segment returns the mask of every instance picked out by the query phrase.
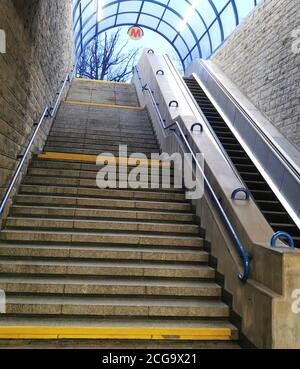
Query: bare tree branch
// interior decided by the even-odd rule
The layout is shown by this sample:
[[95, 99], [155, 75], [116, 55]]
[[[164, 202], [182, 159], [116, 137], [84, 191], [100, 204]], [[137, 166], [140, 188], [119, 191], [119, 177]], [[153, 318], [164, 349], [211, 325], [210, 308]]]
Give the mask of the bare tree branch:
[[119, 82], [123, 82], [128, 80], [140, 49], [133, 49], [127, 50], [128, 41], [120, 45], [121, 28], [114, 32], [116, 33], [100, 35], [85, 49], [81, 56], [77, 66], [77, 76], [83, 78], [107, 80]]

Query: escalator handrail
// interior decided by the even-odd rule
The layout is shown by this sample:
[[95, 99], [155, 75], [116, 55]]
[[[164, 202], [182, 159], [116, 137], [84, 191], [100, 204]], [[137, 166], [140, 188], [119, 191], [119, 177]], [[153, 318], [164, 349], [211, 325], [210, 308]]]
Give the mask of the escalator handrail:
[[[241, 176], [235, 165], [224, 148], [218, 137], [214, 132], [210, 124], [204, 115], [204, 122], [206, 123], [209, 130], [212, 134], [215, 139], [215, 141], [218, 145], [228, 163], [231, 167], [237, 177], [245, 187], [244, 180]], [[172, 61], [168, 55], [164, 55], [165, 59], [170, 68], [173, 75], [177, 81], [179, 81], [194, 103], [199, 106], [194, 97], [190, 91], [187, 85], [179, 74]], [[299, 222], [299, 218], [294, 210], [289, 207], [283, 205], [288, 214], [289, 214], [297, 226], [300, 227]], [[268, 179], [264, 177], [267, 183], [273, 190], [276, 196], [280, 199], [280, 190], [275, 183], [272, 187], [269, 180], [272, 180], [272, 178]], [[294, 168], [295, 171], [285, 166], [290, 174], [291, 173], [297, 182], [300, 183], [300, 176], [296, 173], [298, 169]], [[200, 79], [197, 74], [193, 73], [193, 76], [200, 88], [203, 88], [200, 83], [204, 83]], [[243, 148], [248, 155], [254, 164], [255, 154], [247, 152], [244, 147]], [[273, 153], [278, 157], [278, 160], [282, 160], [281, 159], [273, 149]], [[243, 146], [244, 141], [239, 139], [238, 142]], [[203, 118], [203, 113], [199, 107], [199, 112]], [[258, 163], [263, 171], [267, 173], [267, 171]], [[267, 146], [268, 142], [262, 137]], [[205, 62], [200, 60], [201, 66]], [[257, 128], [254, 125], [251, 126], [255, 129]], [[260, 132], [256, 130], [258, 135], [260, 135]], [[259, 168], [259, 173], [263, 174], [262, 173]], [[249, 124], [251, 125], [251, 121]], [[239, 107], [236, 108], [239, 109]], [[272, 148], [269, 149], [272, 150]]]
[[274, 144], [272, 140], [268, 135], [259, 125], [248, 113], [244, 108], [235, 98], [219, 79], [215, 76], [211, 70], [200, 60], [200, 64], [220, 88], [222, 91], [246, 118], [265, 140], [268, 145], [272, 148], [279, 158], [283, 163], [298, 179], [300, 182], [300, 174], [299, 169], [292, 164], [292, 162], [287, 159], [288, 154], [285, 151], [284, 153]]
[[[164, 57], [166, 61], [170, 66], [171, 72], [174, 71], [173, 75], [175, 79], [179, 80], [181, 84], [185, 91], [184, 95], [186, 99], [192, 110], [196, 108], [198, 113], [199, 113], [207, 128], [213, 138], [224, 158], [227, 162], [233, 172], [242, 185], [244, 185], [244, 180], [240, 175], [231, 159], [226, 151], [219, 138], [214, 131], [211, 125], [207, 119], [199, 105], [181, 75], [179, 75], [178, 71], [175, 67], [171, 59], [167, 54]], [[186, 93], [193, 103], [193, 106], [191, 106], [187, 98]]]
[[21, 159], [10, 182], [8, 187], [2, 200], [0, 204], [0, 217], [3, 213], [5, 208], [14, 188], [17, 181], [26, 161], [31, 150], [31, 148], [40, 129], [46, 117], [47, 118], [53, 118], [55, 115], [57, 110], [64, 90], [67, 83], [71, 82], [74, 73], [74, 69], [72, 69], [71, 73], [68, 74], [62, 82], [59, 90], [56, 94], [56, 98], [52, 106], [48, 107], [48, 106], [45, 107], [40, 117], [38, 122], [34, 124], [35, 129], [32, 134], [29, 142], [23, 154], [18, 156]]
[[158, 117], [161, 127], [165, 130], [169, 130], [174, 127], [178, 130], [177, 135], [182, 141], [186, 146], [188, 150], [191, 154], [197, 168], [203, 177], [205, 184], [209, 194], [219, 213], [228, 231], [231, 236], [233, 241], [242, 260], [243, 268], [243, 273], [240, 273], [238, 276], [241, 282], [245, 283], [249, 277], [250, 271], [250, 263], [251, 257], [243, 245], [238, 236], [219, 200], [204, 172], [196, 156], [183, 131], [180, 125], [177, 121], [174, 122], [169, 125], [166, 125], [156, 102], [152, 91], [148, 84], [144, 85], [141, 78], [137, 67], [134, 67], [142, 87], [142, 92], [147, 91], [148, 92]]

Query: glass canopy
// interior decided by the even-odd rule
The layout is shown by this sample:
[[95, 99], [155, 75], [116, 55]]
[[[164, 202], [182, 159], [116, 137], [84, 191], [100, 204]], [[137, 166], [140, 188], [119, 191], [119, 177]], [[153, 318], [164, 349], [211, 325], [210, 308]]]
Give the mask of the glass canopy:
[[73, 15], [76, 55], [78, 59], [84, 49], [96, 36], [113, 28], [136, 25], [155, 32], [168, 41], [176, 51], [181, 62], [184, 67], [188, 66], [193, 59], [198, 58], [208, 59], [212, 54], [224, 41], [261, 0], [74, 0], [73, 7]]

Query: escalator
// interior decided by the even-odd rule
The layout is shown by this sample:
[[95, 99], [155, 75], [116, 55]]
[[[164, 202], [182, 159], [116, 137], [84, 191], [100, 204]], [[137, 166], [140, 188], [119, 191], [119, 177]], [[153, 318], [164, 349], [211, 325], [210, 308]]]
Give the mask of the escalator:
[[294, 239], [296, 248], [300, 248], [300, 231], [297, 226], [287, 212], [256, 167], [230, 129], [202, 89], [194, 78], [184, 78], [184, 80], [206, 118], [228, 155], [251, 194], [257, 205], [274, 231], [283, 231], [289, 233]]

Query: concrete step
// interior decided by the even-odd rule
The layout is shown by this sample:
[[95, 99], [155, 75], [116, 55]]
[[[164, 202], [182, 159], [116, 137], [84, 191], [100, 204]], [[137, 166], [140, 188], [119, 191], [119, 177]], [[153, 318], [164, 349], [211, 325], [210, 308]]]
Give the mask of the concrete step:
[[147, 117], [147, 110], [139, 105], [126, 105], [126, 101], [131, 100], [130, 92], [123, 92], [123, 94], [118, 93], [117, 103], [111, 103], [101, 102], [101, 99], [104, 98], [115, 101], [115, 94], [111, 94], [108, 98], [107, 93], [104, 94], [100, 92], [91, 91], [91, 95], [88, 91], [84, 93], [81, 91], [76, 93], [78, 98], [83, 98], [88, 97], [88, 99], [97, 98], [98, 102], [96, 103], [91, 103], [87, 101], [81, 101], [77, 98], [74, 102], [68, 98], [61, 105], [57, 115], [57, 121], [62, 118], [68, 119], [71, 117], [77, 116], [80, 118], [86, 117], [88, 121], [94, 122], [100, 125], [104, 121], [119, 121], [129, 121], [130, 116], [134, 120], [140, 120], [144, 121]]
[[[35, 168], [29, 167], [27, 174], [30, 177], [34, 176], [37, 177], [51, 177], [58, 178], [56, 177], [65, 178], [70, 178], [91, 179], [96, 180], [98, 172], [88, 171], [75, 170], [65, 169], [39, 168]], [[151, 174], [145, 173], [146, 177], [145, 180], [140, 180], [141, 183], [151, 183], [154, 177], [158, 182], [162, 186], [162, 182], [174, 184], [174, 177], [160, 174], [156, 174], [156, 169], [155, 172]], [[115, 174], [118, 182], [119, 178], [118, 168], [107, 168], [107, 172]], [[128, 176], [130, 172], [130, 168], [128, 168], [127, 172]], [[121, 173], [121, 178], [122, 180], [123, 173]], [[99, 170], [101, 169], [99, 166]]]
[[137, 232], [142, 233], [169, 234], [174, 234], [199, 235], [199, 226], [196, 225], [164, 223], [162, 224], [158, 223], [137, 221], [133, 222], [124, 221], [100, 220], [85, 220], [54, 218], [39, 218], [9, 217], [6, 221], [6, 229], [41, 229], [48, 230], [46, 229], [55, 230], [73, 230], [77, 232], [83, 231], [96, 232], [100, 231], [102, 232], [122, 232], [133, 233]]
[[128, 134], [126, 135], [123, 131], [122, 135], [119, 130], [114, 132], [106, 131], [101, 131], [101, 133], [95, 132], [95, 131], [90, 133], [89, 130], [72, 131], [71, 128], [65, 131], [61, 129], [57, 129], [57, 130], [53, 127], [48, 137], [51, 138], [58, 138], [63, 141], [64, 140], [69, 140], [72, 142], [73, 139], [84, 139], [88, 141], [96, 141], [103, 140], [103, 142], [110, 142], [112, 143], [119, 142], [123, 144], [131, 143], [146, 144], [153, 144], [157, 145], [158, 143], [154, 135], [148, 135], [144, 136], [143, 133]]
[[[83, 143], [69, 142], [54, 141], [48, 139], [45, 146], [45, 151], [53, 151], [59, 148], [67, 149], [68, 147], [69, 151], [76, 149], [83, 149], [92, 151], [103, 152], [119, 152], [119, 143], [117, 142], [113, 145], [108, 145], [104, 143], [99, 142], [98, 144]], [[158, 153], [161, 151], [157, 145], [148, 146], [148, 147], [135, 144], [132, 143], [127, 145], [128, 153], [130, 154], [138, 152], [139, 153], [149, 154], [154, 153]]]
[[[50, 347], [103, 348], [109, 349], [116, 348], [149, 348], [156, 349], [169, 348], [185, 349], [208, 348], [238, 348], [238, 331], [231, 323], [218, 319], [189, 319], [183, 318], [174, 320], [165, 318], [163, 320], [150, 317], [133, 319], [112, 317], [106, 318], [85, 318], [56, 316], [55, 319], [41, 316], [37, 318], [31, 317], [5, 316], [5, 318], [0, 316], [0, 338], [7, 340], [8, 347], [27, 347], [25, 340], [30, 340], [30, 347], [37, 347], [46, 348]], [[13, 341], [17, 338], [22, 338], [23, 341]], [[0, 345], [5, 344], [1, 340]], [[40, 341], [31, 341], [36, 339]]]
[[[83, 165], [77, 162], [73, 162], [42, 160], [34, 160], [30, 165], [28, 171], [28, 175], [48, 176], [52, 176], [56, 177], [58, 176], [69, 177], [92, 178], [96, 179], [97, 173], [105, 166], [88, 165]], [[148, 171], [144, 166], [143, 169], [149, 176], [150, 180], [151, 176], [158, 178], [157, 177], [166, 179], [170, 177], [172, 182], [174, 175], [174, 168], [169, 168], [149, 167]], [[112, 173], [117, 172], [117, 177], [119, 177], [119, 172], [129, 174], [134, 167], [129, 165], [126, 171], [125, 166], [119, 166], [118, 164], [117, 168], [106, 167], [107, 172]]]
[[99, 168], [109, 164], [111, 165], [115, 165], [121, 169], [125, 169], [127, 166], [131, 168], [135, 168], [138, 166], [144, 170], [151, 168], [153, 170], [159, 172], [158, 170], [171, 171], [175, 168], [173, 164], [168, 158], [163, 155], [159, 156], [157, 155], [153, 158], [146, 158], [145, 155], [142, 159], [138, 154], [133, 154], [128, 157], [126, 152], [124, 153], [122, 152], [113, 157], [111, 153], [98, 155], [90, 154], [74, 153], [48, 152], [44, 152], [35, 156], [40, 160], [63, 162], [78, 163], [86, 164], [97, 165], [99, 171]]
[[[121, 334], [114, 339], [109, 337], [116, 337], [114, 331], [107, 339], [106, 334], [101, 335], [102, 339], [94, 339], [95, 335], [93, 331], [90, 339], [80, 338], [74, 339], [74, 334], [66, 334], [56, 328], [48, 334], [46, 328], [38, 327], [36, 332], [32, 327], [26, 327], [18, 329], [3, 327], [0, 332], [0, 348], [11, 349], [16, 349], [23, 350], [28, 348], [49, 350], [50, 349], [75, 349], [79, 350], [88, 349], [118, 350], [116, 349], [131, 350], [196, 350], [239, 350], [241, 348], [238, 342], [232, 341], [230, 337], [211, 336], [212, 338], [208, 339], [207, 336], [198, 336], [194, 335], [189, 338], [184, 339], [185, 335], [177, 336], [179, 340], [171, 339], [164, 339], [165, 336], [171, 337], [175, 336], [173, 330], [164, 330], [161, 338], [152, 339], [151, 337], [156, 337], [153, 333], [149, 333], [147, 336], [143, 335], [144, 329], [140, 331], [141, 335], [141, 339], [128, 339], [121, 338]], [[207, 332], [207, 330], [198, 329], [197, 332]], [[21, 339], [16, 339], [16, 337], [25, 337]], [[67, 335], [68, 339], [63, 338]], [[116, 331], [120, 331], [119, 327]]]
[[70, 133], [77, 133], [82, 135], [85, 134], [97, 136], [102, 137], [113, 137], [117, 138], [119, 136], [125, 138], [129, 137], [133, 138], [137, 138], [143, 140], [148, 139], [154, 140], [155, 136], [153, 131], [149, 129], [145, 131], [141, 129], [141, 130], [121, 128], [117, 128], [115, 129], [110, 127], [106, 129], [102, 127], [95, 128], [94, 126], [81, 125], [79, 126], [75, 126], [71, 125], [54, 125], [50, 133], [52, 134], [59, 135], [61, 133], [67, 135]]
[[60, 182], [58, 178], [28, 177], [25, 178], [24, 183], [20, 188], [20, 194], [33, 194], [38, 195], [47, 194], [49, 195], [80, 196], [103, 198], [126, 199], [133, 201], [137, 200], [160, 201], [185, 202], [185, 193], [179, 193], [176, 191], [164, 190], [164, 192], [157, 192], [160, 190], [155, 190], [151, 191], [147, 190], [136, 190], [100, 189], [95, 186], [88, 188], [86, 184], [91, 184], [96, 181], [81, 179], [62, 179]]
[[21, 205], [40, 205], [46, 208], [52, 206], [63, 207], [70, 206], [78, 208], [83, 211], [86, 207], [95, 211], [99, 209], [122, 210], [141, 210], [155, 212], [164, 212], [167, 214], [171, 212], [190, 213], [192, 208], [190, 203], [172, 202], [160, 201], [162, 202], [154, 201], [130, 200], [118, 199], [83, 197], [77, 195], [77, 191], [70, 192], [70, 197], [64, 196], [58, 196], [64, 192], [59, 190], [62, 188], [57, 188], [51, 192], [45, 196], [37, 194], [32, 195], [24, 194], [27, 192], [34, 192], [31, 187], [25, 186], [27, 187], [22, 187], [23, 194], [21, 194], [16, 197], [16, 204]]
[[1, 256], [0, 261], [1, 274], [6, 276], [7, 274], [18, 275], [48, 275], [71, 276], [96, 276], [136, 278], [166, 278], [176, 280], [176, 279], [213, 280], [215, 277], [215, 270], [205, 265], [187, 263], [159, 262], [139, 260], [135, 261], [131, 260], [101, 260], [87, 259], [83, 260], [79, 259], [63, 258], [45, 258], [5, 257]]
[[74, 137], [82, 139], [83, 137], [88, 140], [90, 139], [95, 140], [105, 140], [116, 143], [119, 143], [123, 145], [130, 144], [135, 144], [142, 145], [145, 143], [151, 144], [158, 145], [157, 139], [153, 132], [148, 132], [130, 131], [130, 132], [119, 129], [120, 130], [112, 130], [109, 128], [101, 130], [103, 131], [96, 130], [90, 129], [92, 128], [86, 129], [77, 130], [73, 131], [72, 129], [56, 129], [51, 131], [49, 137], [55, 136], [59, 136], [63, 138], [67, 137], [74, 138]]
[[182, 297], [217, 298], [221, 297], [221, 287], [213, 282], [166, 280], [157, 278], [146, 280], [118, 278], [95, 278], [71, 277], [15, 276], [0, 276], [0, 289], [6, 290], [6, 294], [23, 294], [27, 293], [38, 294], [75, 295], [91, 296], [102, 295], [106, 296], [115, 295], [124, 296], [128, 295], [135, 296], [170, 296], [174, 297], [178, 296]]
[[[127, 89], [127, 91], [118, 92], [95, 90], [85, 90], [71, 87], [68, 93], [66, 101], [76, 102], [80, 105], [70, 105], [77, 108], [83, 106], [81, 103], [92, 104], [107, 104], [106, 110], [110, 110], [110, 106], [120, 106], [141, 108], [139, 104], [136, 92], [131, 90]], [[89, 105], [93, 108], [95, 106]], [[119, 109], [123, 110], [122, 108]]]
[[92, 95], [88, 92], [83, 93], [83, 91], [79, 91], [73, 92], [72, 90], [68, 92], [67, 101], [77, 102], [76, 101], [87, 103], [96, 104], [106, 104], [114, 106], [139, 107], [139, 103], [136, 96], [132, 96], [127, 91], [126, 95], [126, 99], [115, 98], [115, 96], [105, 93], [97, 92], [92, 92]]
[[54, 315], [104, 316], [148, 317], [172, 317], [199, 318], [203, 317], [210, 318], [225, 318], [229, 316], [229, 309], [223, 302], [200, 299], [170, 299], [145, 297], [141, 298], [112, 297], [73, 297], [51, 296], [33, 296], [28, 295], [24, 296], [20, 295], [16, 296], [12, 296], [8, 295], [6, 307], [7, 314]]
[[70, 144], [77, 143], [93, 145], [99, 145], [97, 144], [105, 145], [109, 147], [118, 145], [120, 144], [135, 145], [138, 147], [146, 147], [155, 148], [159, 147], [155, 139], [151, 143], [147, 140], [143, 140], [139, 141], [135, 139], [123, 139], [121, 142], [121, 136], [115, 137], [96, 137], [94, 136], [90, 137], [86, 137], [86, 135], [80, 135], [76, 137], [71, 137], [68, 135], [56, 135], [50, 134], [48, 137], [48, 142], [55, 142], [72, 143]]
[[102, 245], [94, 246], [96, 245], [56, 244], [46, 244], [22, 243], [15, 244], [14, 243], [0, 243], [0, 256], [5, 257], [19, 257], [32, 258], [36, 257], [43, 258], [48, 258], [52, 257], [56, 258], [89, 259], [126, 261], [127, 260], [162, 262], [184, 263], [203, 264], [208, 263], [208, 253], [200, 249], [194, 250], [187, 247], [171, 249], [172, 248], [137, 245], [133, 246]]
[[31, 206], [27, 206], [13, 205], [11, 212], [12, 216], [17, 217], [36, 217], [41, 218], [56, 217], [64, 219], [69, 219], [73, 218], [80, 219], [92, 219], [103, 220], [107, 219], [114, 220], [138, 221], [149, 222], [158, 221], [162, 223], [172, 222], [177, 223], [193, 223], [195, 219], [194, 214], [175, 213], [157, 212], [113, 210], [105, 209], [85, 209], [73, 207]]
[[[44, 152], [68, 153], [69, 153], [85, 155], [101, 155], [105, 152], [107, 152], [105, 149], [105, 151], [97, 149], [87, 148], [89, 147], [83, 148], [77, 148], [71, 147], [59, 146], [55, 145], [57, 146], [45, 146], [44, 148]], [[145, 152], [145, 150], [143, 150], [143, 154], [145, 155], [147, 159], [151, 159], [151, 154], [154, 153], [154, 154], [159, 153], [159, 150]], [[109, 154], [115, 155], [116, 159], [119, 155], [119, 150], [109, 150]], [[128, 155], [136, 154], [136, 150], [128, 150]]]
[[149, 235], [142, 234], [114, 233], [98, 233], [68, 232], [41, 231], [43, 230], [36, 231], [26, 230], [8, 230], [6, 229], [1, 232], [0, 237], [1, 241], [26, 242], [33, 242], [70, 243], [70, 242], [78, 244], [93, 244], [97, 245], [102, 244], [129, 245], [157, 246], [176, 247], [203, 248], [203, 239], [199, 237], [177, 236]]
[[90, 122], [85, 123], [79, 122], [79, 123], [72, 119], [72, 123], [67, 117], [65, 120], [61, 119], [58, 121], [56, 121], [53, 127], [54, 131], [56, 128], [61, 129], [65, 129], [74, 128], [75, 132], [83, 129], [96, 131], [97, 130], [105, 130], [111, 133], [115, 133], [120, 130], [125, 131], [134, 131], [141, 134], [145, 133], [148, 134], [153, 134], [153, 129], [151, 125], [147, 122], [143, 122], [143, 121], [139, 119], [131, 122], [124, 122], [124, 120], [121, 124], [118, 120], [110, 121], [105, 121], [103, 120], [101, 124], [94, 124]]
[[[52, 174], [49, 169], [49, 172], [47, 176], [31, 175], [30, 171], [23, 181], [23, 185], [31, 185], [54, 186], [66, 186], [76, 188], [85, 188], [100, 189], [97, 184], [96, 177], [92, 179], [79, 177], [67, 177], [67, 173], [63, 176], [51, 176]], [[147, 179], [140, 179], [137, 184], [140, 188], [136, 190], [143, 191], [154, 192], [159, 194], [161, 192], [170, 192], [175, 194], [179, 194], [181, 196], [174, 196], [174, 200], [183, 199], [180, 201], [184, 201], [183, 186], [180, 188], [175, 188], [174, 182], [171, 178], [168, 180], [164, 179], [162, 182], [158, 177], [154, 180], [149, 177]], [[122, 192], [125, 190], [119, 187], [124, 186], [124, 181], [120, 181], [118, 178], [116, 181], [112, 180], [113, 181], [106, 179], [105, 184], [107, 188], [116, 189]], [[127, 181], [125, 178], [125, 184], [129, 190], [133, 189], [129, 186], [131, 185], [130, 177]], [[120, 194], [121, 199], [124, 195]]]

